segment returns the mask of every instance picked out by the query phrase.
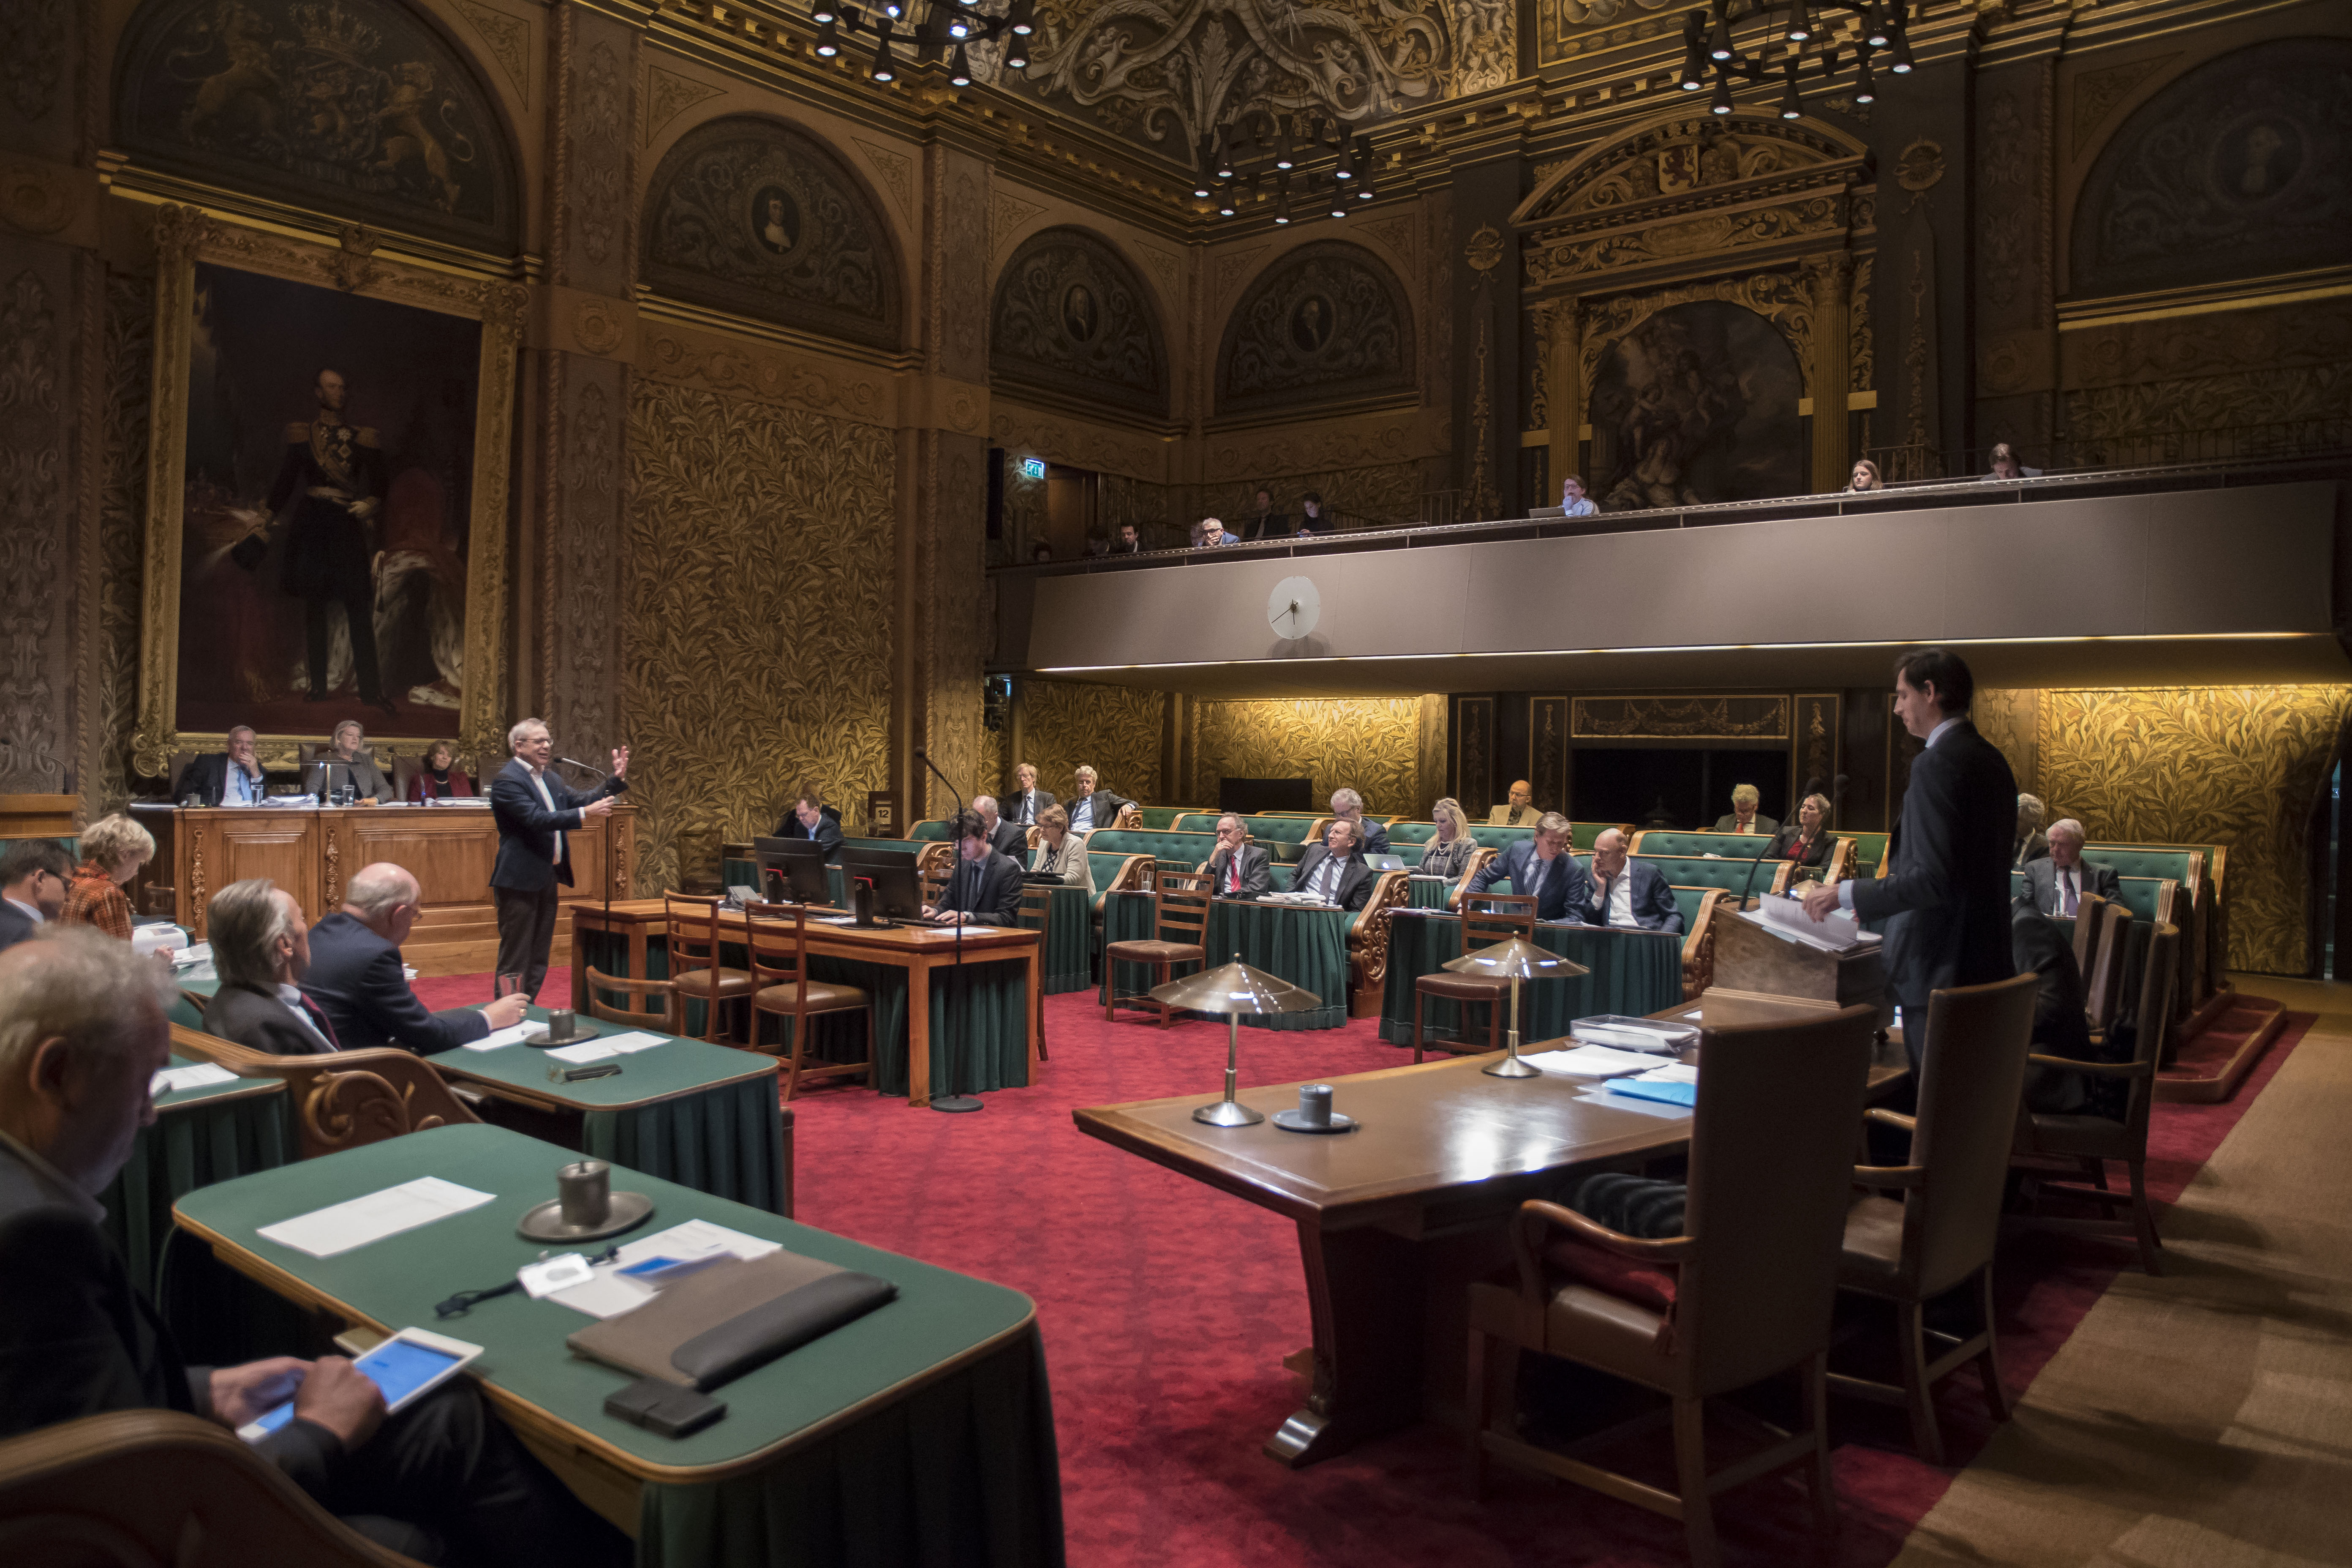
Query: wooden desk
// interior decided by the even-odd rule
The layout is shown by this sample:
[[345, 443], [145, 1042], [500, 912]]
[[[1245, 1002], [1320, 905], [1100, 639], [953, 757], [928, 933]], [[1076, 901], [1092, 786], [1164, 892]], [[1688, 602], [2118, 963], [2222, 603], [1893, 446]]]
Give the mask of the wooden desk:
[[[866, 930], [811, 922], [806, 931], [810, 954], [899, 968], [907, 972], [910, 994], [907, 1012], [908, 1103], [927, 1107], [930, 1098], [930, 990], [932, 971], [958, 963], [957, 935], [952, 928], [908, 925]], [[1030, 929], [970, 925], [962, 929], [962, 963], [1022, 962], [1025, 966], [1026, 1005], [1024, 1010], [1028, 1081], [1034, 1083], [1038, 1060], [1042, 932]], [[574, 930], [606, 934], [627, 943], [627, 974], [647, 974], [648, 942], [656, 935], [667, 937], [667, 914], [660, 900], [617, 901], [608, 908], [584, 905], [573, 909]], [[573, 965], [573, 1007], [584, 1016], [587, 1009], [585, 963]], [[740, 911], [721, 911], [722, 929], [740, 938], [748, 926]]]
[[[255, 1171], [278, 1167], [293, 1158], [294, 1144], [289, 1100], [282, 1081], [241, 1079], [156, 1095], [156, 1120], [138, 1131], [129, 1159], [100, 1198], [107, 1211], [102, 1228], [121, 1250], [135, 1285], [154, 1297], [174, 1201], [190, 1190]], [[199, 1065], [205, 1058], [173, 1050], [168, 1064], [175, 1068]]]
[[[1355, 1132], [1326, 1136], [1288, 1133], [1268, 1122], [1225, 1130], [1191, 1120], [1204, 1093], [1074, 1110], [1080, 1131], [1295, 1221], [1297, 1230], [1314, 1333], [1308, 1398], [1264, 1444], [1266, 1455], [1296, 1468], [1328, 1458], [1369, 1437], [1427, 1416], [1458, 1422], [1462, 1414], [1466, 1285], [1508, 1263], [1507, 1221], [1525, 1199], [1553, 1194], [1569, 1173], [1672, 1153], [1688, 1142], [1690, 1115], [1661, 1116], [1581, 1100], [1596, 1084], [1559, 1076], [1504, 1080], [1482, 1073], [1488, 1058], [1465, 1058], [1333, 1078], [1335, 1109], [1361, 1121]], [[1241, 1091], [1241, 1101], [1267, 1113], [1297, 1106], [1297, 1083]], [[1873, 1068], [1874, 1091], [1883, 1092], [1905, 1069], [1888, 1064]]]
[[[465, 973], [488, 969], [497, 950], [496, 913], [488, 885], [499, 843], [496, 826], [488, 806], [257, 807], [193, 808], [134, 802], [131, 812], [156, 837], [157, 852], [130, 890], [135, 906], [143, 909], [146, 886], [167, 882], [175, 891], [178, 921], [198, 941], [205, 940], [206, 905], [214, 893], [237, 880], [266, 876], [294, 895], [312, 923], [341, 908], [349, 877], [369, 864], [389, 860], [418, 878], [424, 904], [416, 928], [403, 947], [404, 961], [425, 974]], [[574, 858], [576, 887], [561, 890], [552, 964], [570, 963], [571, 915], [581, 903], [626, 895], [634, 858], [635, 807], [624, 805], [611, 814], [609, 867], [604, 829], [567, 834], [567, 852]]]

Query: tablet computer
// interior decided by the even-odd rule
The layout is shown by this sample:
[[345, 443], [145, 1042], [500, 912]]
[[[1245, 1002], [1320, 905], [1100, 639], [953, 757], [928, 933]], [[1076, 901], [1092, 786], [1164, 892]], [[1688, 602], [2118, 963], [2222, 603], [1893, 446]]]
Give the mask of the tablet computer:
[[[388, 1413], [396, 1413], [453, 1376], [482, 1353], [482, 1347], [415, 1328], [404, 1329], [355, 1360], [356, 1368], [376, 1384], [385, 1397]], [[237, 1435], [248, 1442], [257, 1442], [285, 1425], [294, 1415], [293, 1401], [288, 1400], [239, 1428]]]

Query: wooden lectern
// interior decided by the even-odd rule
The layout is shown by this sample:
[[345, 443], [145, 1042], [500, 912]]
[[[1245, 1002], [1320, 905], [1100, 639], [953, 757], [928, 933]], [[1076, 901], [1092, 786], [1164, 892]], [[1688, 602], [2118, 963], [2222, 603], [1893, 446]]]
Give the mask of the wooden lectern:
[[26, 838], [75, 838], [79, 831], [75, 817], [81, 797], [68, 795], [0, 795], [0, 842]]
[[1713, 1027], [1786, 1021], [1811, 1011], [1826, 1015], [1860, 1002], [1878, 1007], [1882, 1029], [1894, 1019], [1880, 946], [1877, 942], [1847, 953], [1823, 951], [1765, 928], [1726, 910], [1713, 921], [1715, 961], [1712, 982], [1700, 998], [1703, 1026]]

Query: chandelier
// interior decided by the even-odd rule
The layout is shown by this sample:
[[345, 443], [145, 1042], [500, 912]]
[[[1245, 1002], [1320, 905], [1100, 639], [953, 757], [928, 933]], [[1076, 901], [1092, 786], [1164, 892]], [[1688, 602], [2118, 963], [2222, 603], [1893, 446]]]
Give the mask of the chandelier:
[[1374, 199], [1372, 143], [1369, 135], [1348, 136], [1339, 121], [1315, 115], [1280, 116], [1262, 110], [1244, 112], [1203, 139], [1192, 195], [1216, 200], [1219, 216], [1234, 217], [1244, 201], [1272, 201], [1274, 224], [1286, 226], [1303, 215], [1344, 217], [1353, 204]]
[[[1678, 86], [1686, 93], [1703, 91], [1713, 79], [1712, 113], [1728, 116], [1733, 110], [1730, 83], [1734, 76], [1751, 82], [1782, 81], [1778, 112], [1783, 120], [1797, 121], [1803, 113], [1799, 89], [1801, 58], [1808, 45], [1820, 46], [1814, 57], [1823, 77], [1834, 81], [1844, 52], [1851, 47], [1854, 70], [1852, 96], [1858, 105], [1874, 101], [1874, 54], [1888, 54], [1887, 69], [1895, 75], [1909, 74], [1914, 65], [1904, 20], [1905, 5], [1893, 0], [1824, 0], [1816, 7], [1798, 0], [1786, 6], [1786, 20], [1770, 19], [1785, 7], [1760, 3], [1740, 18], [1743, 25], [1758, 16], [1768, 18], [1762, 36], [1743, 52], [1732, 37], [1728, 0], [1712, 0], [1712, 10], [1691, 10], [1684, 19], [1685, 57]], [[1837, 12], [1860, 18], [1850, 43], [1840, 42], [1833, 34]], [[1787, 46], [1775, 60], [1767, 60], [1765, 53], [1777, 43]], [[1816, 23], [1816, 8], [1824, 19]]]
[[[1026, 69], [1029, 40], [1034, 34], [1034, 0], [1013, 0], [1008, 13], [998, 17], [981, 14], [971, 0], [883, 0], [868, 8], [813, 0], [811, 16], [816, 27], [815, 55], [830, 60], [843, 53], [843, 36], [871, 35], [876, 44], [866, 70], [869, 79], [885, 84], [896, 79], [899, 68], [896, 46], [905, 43], [917, 64], [933, 64], [947, 57], [950, 82], [960, 89], [972, 84], [966, 41], [1007, 37], [1003, 64], [1006, 69]], [[910, 14], [919, 3], [925, 15], [918, 22]]]

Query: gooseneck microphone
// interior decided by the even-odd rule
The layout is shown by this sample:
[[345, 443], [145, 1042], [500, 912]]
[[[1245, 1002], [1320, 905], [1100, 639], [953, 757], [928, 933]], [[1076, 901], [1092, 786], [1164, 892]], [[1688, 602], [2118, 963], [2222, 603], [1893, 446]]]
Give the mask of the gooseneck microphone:
[[[970, 1112], [984, 1109], [984, 1102], [975, 1095], [959, 1092], [931, 1098], [929, 1108], [941, 1112]], [[929, 757], [924, 746], [911, 747], [912, 755], [946, 786], [957, 802], [957, 816], [960, 820], [966, 811], [963, 798], [953, 784]], [[954, 925], [955, 958], [958, 972], [957, 989], [963, 996], [962, 1013], [968, 1032], [970, 1000], [960, 975], [964, 920], [959, 919]], [[964, 865], [961, 837], [951, 833], [952, 859], [949, 883], [950, 887]], [[961, 1064], [968, 1056], [951, 1030], [950, 1045], [951, 1062]]]

